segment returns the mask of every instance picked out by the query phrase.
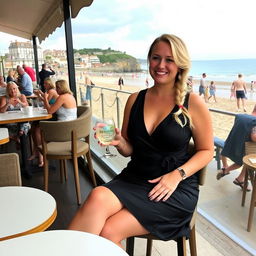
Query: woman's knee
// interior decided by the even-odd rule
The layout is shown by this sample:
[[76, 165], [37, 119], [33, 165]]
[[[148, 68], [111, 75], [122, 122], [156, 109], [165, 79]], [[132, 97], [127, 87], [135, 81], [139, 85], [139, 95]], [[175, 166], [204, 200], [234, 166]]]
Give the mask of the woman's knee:
[[106, 223], [103, 228], [100, 234], [100, 236], [101, 236], [109, 240], [110, 240], [115, 243], [119, 243], [122, 239], [122, 236], [118, 234], [118, 233], [110, 224], [109, 226], [107, 222]]
[[105, 187], [101, 186], [97, 186], [99, 187], [94, 188], [90, 193], [88, 197], [85, 202], [85, 204], [95, 205], [101, 207], [108, 203], [108, 199], [109, 197]]

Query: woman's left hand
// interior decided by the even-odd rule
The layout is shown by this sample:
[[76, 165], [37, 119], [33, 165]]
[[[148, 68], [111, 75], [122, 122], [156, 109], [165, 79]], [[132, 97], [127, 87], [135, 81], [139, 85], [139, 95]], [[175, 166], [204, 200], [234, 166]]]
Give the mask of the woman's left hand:
[[181, 180], [179, 176], [175, 175], [175, 174], [173, 171], [162, 176], [152, 180], [148, 180], [148, 182], [153, 183], [158, 183], [149, 193], [148, 195], [150, 200], [154, 201], [159, 202], [160, 200], [165, 201], [170, 197], [177, 187], [179, 183]]

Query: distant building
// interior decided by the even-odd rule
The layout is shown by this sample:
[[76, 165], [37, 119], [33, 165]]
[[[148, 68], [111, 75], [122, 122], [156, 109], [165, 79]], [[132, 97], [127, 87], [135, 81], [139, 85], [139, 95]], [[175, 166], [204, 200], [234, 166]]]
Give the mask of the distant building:
[[[8, 47], [9, 52], [5, 55], [6, 59], [5, 63], [5, 67], [9, 69], [10, 68], [16, 68], [17, 65], [21, 65], [25, 63], [27, 65], [33, 68], [35, 68], [34, 57], [34, 52], [32, 44], [30, 41], [25, 42], [21, 42], [15, 41], [16, 42], [11, 42], [9, 48]], [[42, 50], [40, 46], [37, 46], [38, 60], [40, 66], [43, 62], [44, 63]]]

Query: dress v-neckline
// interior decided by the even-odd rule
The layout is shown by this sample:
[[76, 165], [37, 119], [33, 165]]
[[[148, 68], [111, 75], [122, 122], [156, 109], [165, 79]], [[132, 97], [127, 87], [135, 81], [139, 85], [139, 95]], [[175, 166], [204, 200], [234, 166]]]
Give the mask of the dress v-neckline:
[[144, 92], [143, 102], [142, 107], [143, 105], [142, 113], [142, 117], [144, 128], [148, 136], [151, 137], [162, 123], [171, 115], [176, 107], [176, 103], [170, 112], [158, 123], [154, 130], [150, 133], [149, 133], [147, 128], [146, 125], [144, 116], [145, 100], [147, 89], [145, 93]]

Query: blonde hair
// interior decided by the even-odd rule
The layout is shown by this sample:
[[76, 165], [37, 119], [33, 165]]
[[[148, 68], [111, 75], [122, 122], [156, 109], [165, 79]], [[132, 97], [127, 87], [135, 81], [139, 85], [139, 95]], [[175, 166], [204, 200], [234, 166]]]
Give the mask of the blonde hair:
[[46, 82], [48, 85], [50, 89], [54, 89], [55, 87], [55, 86], [52, 80], [50, 79], [52, 78], [47, 77], [49, 78], [45, 78], [44, 80], [44, 84]]
[[[187, 92], [187, 78], [191, 64], [189, 55], [186, 46], [182, 40], [178, 36], [168, 34], [164, 34], [154, 40], [150, 47], [148, 54], [148, 62], [150, 59], [154, 46], [159, 42], [163, 42], [168, 43], [172, 51], [174, 63], [178, 66], [179, 70], [176, 77], [174, 86], [175, 88], [175, 104], [179, 106], [179, 110], [174, 113], [174, 117], [177, 123], [182, 127], [183, 127], [189, 122], [190, 127], [192, 128], [192, 120], [190, 115], [187, 109], [183, 106]], [[180, 114], [185, 118], [183, 123], [179, 116]]]
[[11, 97], [10, 92], [10, 87], [11, 85], [15, 85], [17, 88], [17, 93], [18, 99], [21, 95], [20, 91], [16, 83], [12, 81], [11, 81], [7, 83], [6, 90], [6, 95], [9, 99]]
[[58, 87], [60, 93], [58, 94], [63, 94], [67, 93], [70, 94], [74, 94], [70, 91], [69, 86], [66, 80], [59, 80], [55, 82], [56, 88]]

